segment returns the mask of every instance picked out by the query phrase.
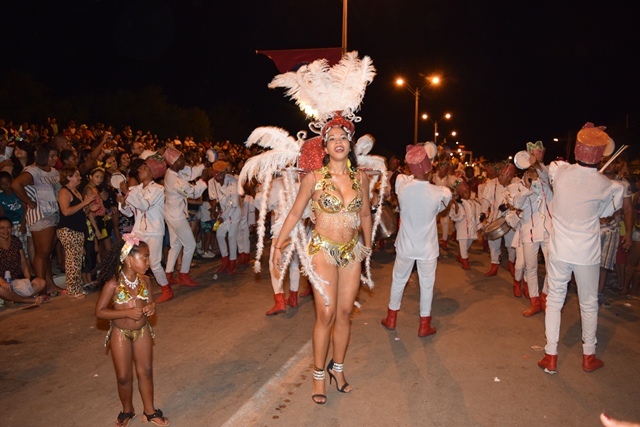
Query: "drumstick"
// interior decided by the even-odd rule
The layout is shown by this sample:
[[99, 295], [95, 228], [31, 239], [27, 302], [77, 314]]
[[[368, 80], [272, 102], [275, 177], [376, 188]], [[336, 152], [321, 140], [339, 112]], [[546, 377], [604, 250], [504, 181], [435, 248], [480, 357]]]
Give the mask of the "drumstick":
[[622, 145], [611, 157], [599, 171], [601, 173], [603, 173], [610, 164], [625, 150], [630, 146], [627, 145]]

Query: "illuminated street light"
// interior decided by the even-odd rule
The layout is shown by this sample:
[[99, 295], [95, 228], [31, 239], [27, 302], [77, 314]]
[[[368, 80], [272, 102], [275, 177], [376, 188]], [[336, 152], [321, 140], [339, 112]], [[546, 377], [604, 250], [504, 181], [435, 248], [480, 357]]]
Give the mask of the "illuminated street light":
[[[437, 120], [435, 120], [428, 116], [428, 114], [424, 114], [423, 113], [422, 118], [426, 120], [431, 120], [434, 124], [434, 140], [433, 142], [437, 144], [438, 130], [438, 124], [441, 120], [445, 119], [449, 120], [452, 116], [450, 113], [446, 113], [444, 116]], [[455, 136], [455, 132], [452, 132], [452, 136]]]
[[[421, 92], [429, 85], [436, 86], [440, 84], [441, 80], [439, 76], [433, 76], [426, 79], [428, 83], [421, 87], [417, 87], [413, 88], [407, 84], [403, 78], [397, 78], [395, 82], [397, 86], [406, 86], [409, 91], [411, 92], [414, 97], [415, 101], [414, 118], [414, 145], [416, 145], [418, 141], [418, 115], [419, 97]], [[423, 118], [427, 119], [427, 116], [423, 114]]]

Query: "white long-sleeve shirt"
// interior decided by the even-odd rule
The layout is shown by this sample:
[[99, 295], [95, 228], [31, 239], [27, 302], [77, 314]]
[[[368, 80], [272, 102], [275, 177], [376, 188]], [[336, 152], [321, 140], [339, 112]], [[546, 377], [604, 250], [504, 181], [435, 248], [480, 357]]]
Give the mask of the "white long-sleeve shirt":
[[477, 200], [471, 199], [467, 200], [463, 199], [461, 203], [455, 202], [458, 206], [458, 213], [455, 212], [455, 206], [452, 206], [449, 212], [449, 216], [455, 222], [456, 236], [456, 240], [467, 239], [476, 240], [480, 222], [479, 219], [482, 209], [481, 205]]
[[187, 203], [187, 198], [199, 198], [207, 188], [207, 184], [202, 180], [198, 180], [194, 186], [183, 178], [175, 171], [168, 169], [165, 174], [164, 184], [165, 196], [165, 220], [178, 220], [188, 218]]
[[552, 217], [549, 205], [553, 198], [553, 192], [545, 181], [539, 179], [532, 182], [530, 189], [526, 189], [513, 196], [513, 206], [522, 211], [520, 215], [522, 219], [521, 226], [521, 234], [522, 242], [543, 242], [545, 239], [545, 231], [550, 236], [552, 229]]
[[224, 221], [239, 221], [242, 215], [239, 196], [237, 188], [238, 182], [234, 175], [226, 174], [222, 185], [220, 184], [214, 179], [208, 181], [209, 200], [217, 200], [221, 210], [221, 216]]
[[479, 196], [483, 212], [487, 215], [489, 223], [500, 217], [500, 212], [498, 208], [503, 202], [503, 193], [505, 190], [503, 186], [499, 182], [497, 178], [493, 178], [486, 181]]
[[141, 184], [129, 188], [129, 192], [125, 200], [125, 204], [120, 207], [120, 211], [127, 216], [135, 215], [135, 221], [132, 231], [138, 234], [159, 235], [164, 235], [165, 228], [164, 217], [165, 194], [163, 186], [151, 181], [146, 187]]
[[445, 209], [452, 197], [451, 191], [446, 187], [437, 186], [427, 181], [416, 180], [413, 176], [398, 175], [396, 182], [396, 192], [399, 200], [401, 222], [395, 245], [397, 253], [403, 257], [418, 260], [431, 260], [437, 258], [439, 254], [437, 225], [436, 220], [437, 214]]
[[592, 265], [599, 264], [601, 259], [600, 224], [598, 218], [611, 216], [615, 211], [621, 208], [624, 189], [623, 185], [604, 176], [597, 169], [563, 162], [554, 162], [549, 167], [549, 175], [554, 193], [551, 207], [553, 225], [549, 250], [550, 256], [567, 263], [579, 265]]

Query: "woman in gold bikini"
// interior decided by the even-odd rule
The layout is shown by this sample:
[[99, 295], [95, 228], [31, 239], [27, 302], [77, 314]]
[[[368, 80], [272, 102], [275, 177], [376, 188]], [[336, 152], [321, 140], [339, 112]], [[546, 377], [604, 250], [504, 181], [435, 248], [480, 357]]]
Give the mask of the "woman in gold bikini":
[[124, 234], [122, 243], [113, 248], [105, 260], [98, 268], [100, 272], [98, 279], [99, 283], [105, 283], [101, 294], [96, 305], [95, 313], [98, 318], [111, 320], [111, 325], [105, 341], [105, 346], [110, 345], [111, 352], [118, 382], [118, 393], [124, 409], [118, 415], [115, 425], [119, 427], [126, 427], [135, 416], [132, 399], [133, 391], [133, 372], [132, 359], [134, 362], [141, 396], [144, 407], [143, 414], [143, 421], [153, 423], [159, 426], [168, 426], [169, 422], [160, 409], [156, 409], [154, 405], [152, 362], [152, 345], [153, 331], [148, 318], [155, 313], [155, 307], [150, 290], [150, 282], [148, 277], [144, 275], [150, 266], [148, 245], [140, 240], [132, 234]]
[[313, 331], [314, 378], [312, 400], [318, 404], [326, 403], [324, 368], [333, 329], [333, 356], [326, 368], [330, 378], [330, 385], [335, 379], [337, 390], [344, 393], [352, 392], [352, 388], [346, 381], [343, 371], [343, 365], [350, 335], [350, 317], [360, 284], [361, 262], [371, 251], [372, 222], [369, 198], [369, 183], [366, 173], [358, 169], [354, 152], [354, 124], [338, 114], [324, 126], [321, 133], [325, 154], [322, 168], [306, 175], [302, 180], [296, 200], [284, 223], [278, 239], [274, 242], [276, 266], [280, 268], [283, 247], [295, 225], [301, 217], [310, 200], [315, 217], [315, 224], [307, 251], [312, 258], [313, 270], [327, 282], [322, 286], [331, 303], [326, 306], [323, 298], [315, 297], [316, 319]]

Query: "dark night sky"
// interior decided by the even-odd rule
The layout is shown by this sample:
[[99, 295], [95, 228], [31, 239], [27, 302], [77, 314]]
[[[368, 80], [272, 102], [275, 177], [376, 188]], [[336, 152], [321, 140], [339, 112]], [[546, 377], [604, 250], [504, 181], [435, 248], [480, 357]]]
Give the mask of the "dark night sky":
[[[640, 93], [638, 55], [640, 51], [640, 2], [590, 2], [568, 1], [544, 2], [480, 2], [445, 0], [349, 0], [348, 49], [371, 56], [379, 73], [365, 95], [357, 134], [372, 133], [378, 139], [377, 152], [400, 151], [413, 140], [413, 95], [394, 86], [394, 80], [400, 74], [417, 86], [421, 76], [440, 73], [444, 80], [442, 87], [423, 92], [419, 110], [438, 117], [451, 110], [454, 120], [440, 123], [441, 134], [456, 130], [460, 141], [476, 153], [496, 159], [521, 150], [527, 141], [541, 139], [552, 150], [563, 151], [558, 144], [554, 148], [550, 140], [578, 130], [585, 121], [607, 125], [618, 142], [634, 143], [640, 126]], [[4, 10], [4, 66], [19, 68], [43, 81], [61, 96], [79, 91], [103, 91], [138, 88], [150, 84], [161, 85], [171, 102], [187, 107], [196, 106], [209, 110], [228, 106], [243, 118], [235, 134], [213, 136], [241, 143], [254, 126], [279, 125], [294, 134], [308, 125], [294, 103], [285, 99], [281, 90], [269, 90], [266, 85], [278, 71], [268, 58], [254, 53], [256, 49], [339, 47], [341, 42], [342, 2], [338, 0], [227, 1], [207, 0], [160, 1], [144, 0], [94, 0], [46, 2], [27, 0], [13, 3]], [[429, 122], [420, 123], [419, 140], [432, 139], [433, 125]], [[630, 129], [624, 130], [628, 113]]]

